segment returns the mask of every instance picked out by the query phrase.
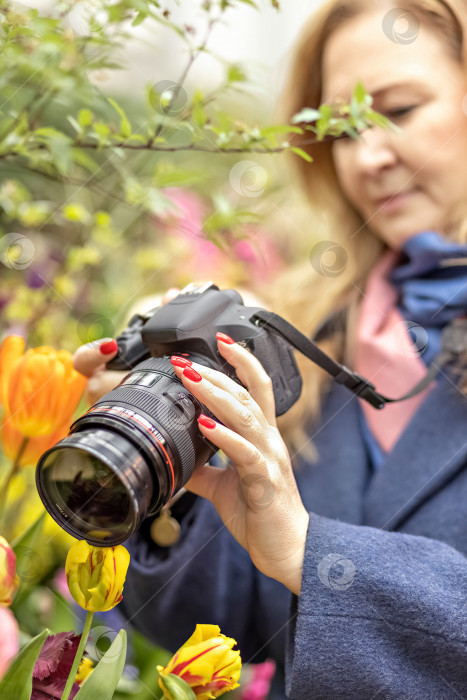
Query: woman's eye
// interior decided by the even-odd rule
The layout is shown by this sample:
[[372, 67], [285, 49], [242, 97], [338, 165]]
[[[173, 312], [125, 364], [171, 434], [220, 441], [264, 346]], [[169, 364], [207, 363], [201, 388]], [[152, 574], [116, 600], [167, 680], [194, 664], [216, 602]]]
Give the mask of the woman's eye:
[[387, 110], [384, 114], [389, 118], [397, 118], [405, 116], [407, 114], [414, 109], [415, 109], [415, 106], [406, 106], [408, 107], [403, 107], [395, 109]]

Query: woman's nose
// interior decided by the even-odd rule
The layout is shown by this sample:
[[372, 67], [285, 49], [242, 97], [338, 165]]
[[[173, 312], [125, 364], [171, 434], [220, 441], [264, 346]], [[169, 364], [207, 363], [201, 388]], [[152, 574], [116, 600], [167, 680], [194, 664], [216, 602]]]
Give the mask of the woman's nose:
[[391, 166], [397, 162], [397, 155], [391, 141], [391, 138], [387, 131], [379, 127], [374, 127], [363, 132], [359, 139], [355, 140], [355, 165], [358, 170], [365, 174], [373, 175], [382, 169]]

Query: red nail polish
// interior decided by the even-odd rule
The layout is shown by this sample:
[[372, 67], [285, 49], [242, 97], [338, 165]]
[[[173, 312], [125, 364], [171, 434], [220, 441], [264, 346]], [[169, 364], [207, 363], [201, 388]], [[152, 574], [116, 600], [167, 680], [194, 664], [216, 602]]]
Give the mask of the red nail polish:
[[185, 358], [178, 356], [172, 356], [170, 362], [171, 360], [172, 365], [182, 368], [188, 367], [192, 365], [191, 361]]
[[223, 333], [219, 332], [216, 333], [216, 338], [221, 341], [227, 344], [234, 344], [235, 342], [231, 337]]
[[207, 428], [212, 429], [216, 427], [216, 422], [212, 419], [204, 414], [200, 414], [200, 415], [197, 420], [203, 426]]
[[114, 338], [113, 340], [104, 342], [99, 346], [99, 349], [102, 354], [107, 355], [112, 353], [118, 350], [118, 347], [117, 342]]
[[192, 381], [196, 382], [200, 382], [202, 378], [202, 376], [196, 371], [190, 367], [185, 367], [183, 371], [183, 375]]

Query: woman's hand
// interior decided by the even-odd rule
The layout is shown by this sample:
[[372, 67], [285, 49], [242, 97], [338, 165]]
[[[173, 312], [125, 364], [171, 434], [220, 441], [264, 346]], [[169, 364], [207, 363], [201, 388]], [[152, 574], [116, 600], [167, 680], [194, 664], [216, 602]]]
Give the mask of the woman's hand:
[[186, 388], [208, 408], [223, 424], [201, 418], [198, 422], [202, 434], [224, 452], [231, 462], [225, 470], [207, 465], [197, 468], [185, 488], [212, 501], [228, 530], [248, 552], [257, 568], [267, 575], [281, 582], [298, 596], [300, 589], [305, 545], [309, 516], [302, 502], [292, 470], [289, 454], [276, 425], [274, 396], [271, 381], [261, 364], [252, 354], [223, 334], [218, 334], [218, 349], [223, 358], [233, 366], [245, 389], [222, 373], [196, 363], [185, 369], [174, 365], [175, 372]]
[[[124, 371], [106, 370], [106, 363], [113, 359], [117, 353], [117, 345], [115, 340], [111, 339], [102, 340], [89, 343], [82, 346], [76, 351], [73, 357], [73, 365], [75, 369], [89, 379], [85, 392], [86, 397], [90, 404], [93, 404], [106, 394], [119, 385], [123, 378], [128, 372]], [[160, 304], [164, 305], [177, 296], [180, 290], [177, 288], [171, 288], [160, 298]]]

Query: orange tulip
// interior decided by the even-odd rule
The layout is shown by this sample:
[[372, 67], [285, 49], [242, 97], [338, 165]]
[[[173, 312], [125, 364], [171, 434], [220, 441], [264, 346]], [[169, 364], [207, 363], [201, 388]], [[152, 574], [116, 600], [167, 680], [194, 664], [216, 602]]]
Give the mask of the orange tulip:
[[[68, 435], [69, 429], [69, 419], [54, 433], [46, 435], [29, 438], [26, 447], [21, 456], [18, 466], [23, 467], [27, 465], [35, 465], [38, 461], [41, 455], [51, 447]], [[6, 457], [14, 461], [18, 456], [24, 437], [13, 425], [11, 420], [4, 419], [1, 426], [0, 433], [3, 450]]]
[[57, 431], [66, 423], [70, 424], [86, 383], [86, 379], [72, 368], [72, 355], [67, 351], [44, 346], [27, 350], [24, 354], [24, 339], [18, 336], [8, 336], [0, 346], [0, 386], [5, 415], [4, 422], [10, 424], [25, 437], [34, 438], [41, 436], [48, 436]]

